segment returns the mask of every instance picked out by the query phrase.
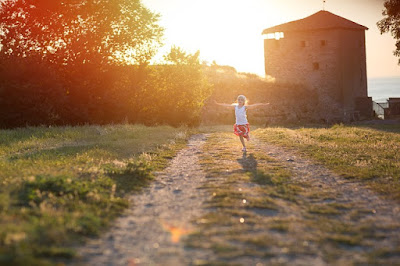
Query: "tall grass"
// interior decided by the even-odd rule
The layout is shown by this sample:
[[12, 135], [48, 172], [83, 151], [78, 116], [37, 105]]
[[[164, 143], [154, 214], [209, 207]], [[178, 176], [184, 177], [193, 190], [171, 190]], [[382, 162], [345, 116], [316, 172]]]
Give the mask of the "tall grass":
[[184, 144], [188, 133], [185, 128], [175, 128], [164, 126], [152, 127], [125, 125], [104, 126], [58, 127], [53, 128], [39, 127], [0, 131], [0, 264], [9, 264], [22, 265], [51, 263], [52, 259], [70, 257], [74, 256], [73, 245], [82, 242], [85, 236], [95, 236], [128, 206], [128, 201], [124, 196], [129, 192], [135, 191], [146, 185], [152, 178], [152, 170], [163, 168], [168, 159], [172, 157], [177, 149]]

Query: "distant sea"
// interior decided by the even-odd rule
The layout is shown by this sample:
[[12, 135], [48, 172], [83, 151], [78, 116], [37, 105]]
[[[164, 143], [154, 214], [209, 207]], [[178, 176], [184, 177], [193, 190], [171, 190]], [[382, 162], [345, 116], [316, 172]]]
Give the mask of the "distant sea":
[[373, 101], [378, 102], [386, 102], [386, 100], [390, 97], [400, 97], [400, 75], [399, 77], [395, 77], [375, 78], [369, 78], [368, 81], [368, 97], [372, 97]]

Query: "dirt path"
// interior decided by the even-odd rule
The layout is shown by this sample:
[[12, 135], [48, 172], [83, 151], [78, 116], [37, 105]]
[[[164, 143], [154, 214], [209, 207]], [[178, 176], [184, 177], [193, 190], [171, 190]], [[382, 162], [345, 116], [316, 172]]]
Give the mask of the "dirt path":
[[[386, 200], [357, 182], [342, 178], [321, 165], [299, 155], [293, 150], [286, 149], [254, 139], [249, 144], [249, 153], [241, 154], [237, 138], [219, 133], [206, 135], [195, 135], [190, 139], [188, 147], [179, 152], [165, 171], [159, 173], [155, 181], [142, 194], [132, 196], [132, 206], [102, 238], [92, 241], [80, 250], [81, 263], [87, 265], [167, 265], [173, 266], [202, 264], [211, 265], [311, 265], [400, 264], [400, 206], [394, 202]], [[291, 173], [286, 178], [284, 173]]]
[[206, 180], [205, 174], [198, 164], [198, 156], [201, 146], [205, 141], [204, 135], [194, 135], [189, 141], [187, 148], [183, 149], [172, 161], [169, 167], [162, 172], [158, 173], [155, 181], [139, 195], [131, 196], [132, 205], [121, 218], [117, 219], [114, 226], [100, 239], [94, 240], [80, 250], [81, 263], [87, 265], [188, 265], [194, 260], [209, 256], [208, 251], [202, 250], [185, 250], [182, 239], [193, 230], [193, 219], [202, 216], [202, 204], [207, 196], [205, 191], [200, 188]]

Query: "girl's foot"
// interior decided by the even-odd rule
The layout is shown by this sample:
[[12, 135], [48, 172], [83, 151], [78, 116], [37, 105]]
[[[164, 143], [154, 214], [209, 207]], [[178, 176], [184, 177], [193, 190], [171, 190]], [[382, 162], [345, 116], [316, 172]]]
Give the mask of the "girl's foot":
[[246, 152], [247, 151], [245, 147], [243, 149], [242, 147], [242, 152]]

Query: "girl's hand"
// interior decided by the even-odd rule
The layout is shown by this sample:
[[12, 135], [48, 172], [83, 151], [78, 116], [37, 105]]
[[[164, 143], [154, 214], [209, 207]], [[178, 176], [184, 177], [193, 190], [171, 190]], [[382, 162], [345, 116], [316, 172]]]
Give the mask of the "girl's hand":
[[257, 108], [257, 107], [266, 106], [270, 104], [271, 103], [255, 103], [257, 104], [248, 105], [247, 107], [250, 109]]

